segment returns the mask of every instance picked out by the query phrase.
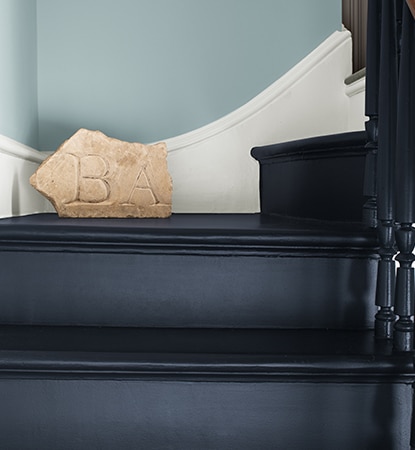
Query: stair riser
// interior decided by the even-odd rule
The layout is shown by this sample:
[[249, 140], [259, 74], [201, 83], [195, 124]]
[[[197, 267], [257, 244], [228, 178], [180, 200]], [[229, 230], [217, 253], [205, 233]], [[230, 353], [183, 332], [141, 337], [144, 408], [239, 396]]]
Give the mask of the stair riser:
[[372, 326], [377, 261], [368, 257], [328, 257], [305, 254], [294, 256], [237, 256], [109, 254], [102, 253], [0, 252], [0, 264], [8, 269], [0, 274], [0, 283], [2, 287], [2, 301], [0, 305], [0, 324], [100, 325], [151, 327], [284, 327], [364, 328]]
[[314, 450], [386, 449], [395, 450], [407, 448], [411, 406], [411, 385], [401, 384], [272, 383], [198, 382], [125, 380], [56, 380], [38, 379], [0, 379], [0, 432], [3, 448], [10, 450], [58, 450], [171, 449], [184, 450], [267, 449]]
[[251, 155], [260, 162], [260, 186], [261, 212], [268, 214], [279, 214], [297, 217], [304, 217], [327, 220], [342, 221], [355, 221], [360, 222], [362, 218], [362, 208], [365, 201], [363, 190], [367, 149], [366, 148], [367, 137], [364, 131], [333, 135], [323, 136], [259, 147], [252, 149]]
[[[304, 217], [328, 220], [349, 220], [358, 222], [362, 220], [362, 209], [364, 202], [363, 191], [364, 164], [365, 160], [364, 156], [325, 159], [296, 160], [283, 164], [267, 164], [261, 166], [261, 212], [266, 213], [276, 213], [298, 217]], [[279, 195], [282, 191], [284, 195]]]

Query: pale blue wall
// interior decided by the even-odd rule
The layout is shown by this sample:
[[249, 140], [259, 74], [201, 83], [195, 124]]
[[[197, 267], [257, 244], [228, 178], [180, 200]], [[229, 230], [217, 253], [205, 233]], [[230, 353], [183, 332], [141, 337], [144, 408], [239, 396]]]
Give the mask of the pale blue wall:
[[38, 57], [40, 149], [52, 150], [80, 127], [99, 129], [112, 136], [127, 140], [154, 141], [181, 134], [211, 122], [241, 106], [268, 86], [341, 26], [341, 4], [338, 0], [159, 0], [38, 0]]
[[36, 58], [37, 53], [36, 34], [36, 0], [0, 0], [0, 133], [21, 142], [34, 147], [38, 146], [37, 99], [37, 81]]
[[180, 134], [208, 123], [236, 109], [268, 86], [314, 48], [335, 30], [340, 28], [341, 16], [340, 0], [298, 0], [294, 2], [277, 0], [38, 0], [36, 17], [36, 0], [0, 0], [0, 133], [35, 147], [38, 143], [38, 111], [39, 117], [40, 149], [52, 149], [80, 127], [98, 128], [111, 135], [128, 140], [153, 141]]

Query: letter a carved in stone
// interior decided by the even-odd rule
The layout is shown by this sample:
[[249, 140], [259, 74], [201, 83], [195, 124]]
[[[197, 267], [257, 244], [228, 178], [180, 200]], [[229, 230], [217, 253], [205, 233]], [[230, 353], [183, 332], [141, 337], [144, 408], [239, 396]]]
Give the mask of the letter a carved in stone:
[[171, 215], [172, 182], [167, 167], [167, 152], [165, 143], [146, 145], [138, 143], [130, 143], [107, 137], [101, 132], [82, 129], [61, 145], [57, 151], [44, 161], [30, 180], [32, 186], [50, 200], [60, 217], [114, 217], [163, 218]]

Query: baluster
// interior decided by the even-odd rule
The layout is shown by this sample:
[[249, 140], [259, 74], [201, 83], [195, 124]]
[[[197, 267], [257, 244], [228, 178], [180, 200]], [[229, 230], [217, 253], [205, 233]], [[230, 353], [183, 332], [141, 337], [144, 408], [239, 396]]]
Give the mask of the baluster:
[[414, 269], [411, 267], [415, 259], [413, 252], [415, 245], [415, 230], [412, 226], [412, 223], [402, 223], [400, 227], [396, 232], [396, 238], [398, 245], [399, 253], [396, 258], [400, 265], [397, 271], [396, 294], [396, 302], [395, 311], [399, 318], [395, 325], [395, 339], [394, 343], [396, 351], [412, 351], [413, 347], [413, 343], [414, 325], [412, 317], [414, 313]]
[[377, 170], [377, 207], [378, 229], [381, 259], [378, 268], [378, 274], [376, 304], [379, 308], [375, 322], [375, 334], [377, 338], [391, 338], [393, 333], [393, 325], [395, 321], [395, 315], [393, 311], [395, 284], [395, 265], [394, 256], [396, 252], [395, 248], [394, 225], [395, 212], [394, 191], [396, 128], [398, 77], [398, 45], [400, 29], [398, 21], [396, 6], [403, 0], [382, 0], [381, 39], [379, 93], [379, 120]]
[[[413, 407], [413, 409], [411, 421], [411, 429], [410, 444], [410, 448], [411, 450], [415, 450], [415, 412]], [[415, 384], [412, 384], [412, 405], [415, 405]]]
[[397, 271], [395, 307], [395, 313], [400, 317], [395, 326], [394, 346], [397, 351], [413, 351], [414, 325], [412, 317], [414, 313], [414, 270], [412, 266], [415, 259], [413, 252], [415, 244], [415, 230], [412, 225], [415, 221], [415, 91], [414, 87], [415, 73], [415, 22], [406, 3], [403, 8], [401, 53], [400, 60], [398, 98], [397, 133], [396, 194], [396, 219], [399, 227], [396, 232], [396, 237], [399, 253], [396, 258], [399, 263], [399, 267]]
[[380, 38], [380, 25], [381, 3], [377, 0], [369, 0], [368, 4], [367, 47], [366, 82], [365, 114], [369, 119], [366, 123], [366, 129], [368, 142], [365, 147], [368, 151], [366, 159], [364, 188], [363, 189], [364, 195], [367, 199], [363, 207], [363, 220], [366, 225], [373, 228], [377, 227], [376, 202], [376, 159], [378, 148], [378, 103], [379, 81]]
[[366, 199], [366, 201], [363, 207], [363, 223], [369, 227], [376, 228], [377, 224], [377, 214], [376, 191], [376, 161], [378, 146], [378, 115], [366, 113], [369, 119], [365, 124], [368, 142], [365, 146], [367, 153], [365, 163], [365, 171], [363, 192]]
[[375, 337], [379, 339], [391, 339], [393, 335], [393, 327], [396, 317], [393, 311], [395, 288], [395, 262], [393, 258], [396, 252], [394, 245], [395, 241], [394, 234], [394, 222], [382, 220], [378, 230], [380, 245], [381, 247], [379, 251], [381, 258], [379, 262], [377, 283], [376, 300], [376, 305], [380, 308], [375, 316]]

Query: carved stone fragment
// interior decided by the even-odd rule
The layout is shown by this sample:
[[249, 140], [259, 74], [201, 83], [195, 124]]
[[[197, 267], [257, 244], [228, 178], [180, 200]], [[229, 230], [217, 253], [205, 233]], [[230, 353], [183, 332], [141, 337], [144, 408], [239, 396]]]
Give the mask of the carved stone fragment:
[[144, 218], [164, 218], [171, 215], [172, 182], [167, 167], [167, 152], [165, 143], [146, 145], [138, 143], [130, 143], [111, 138], [98, 131], [81, 129], [61, 145], [57, 151], [44, 161], [30, 179], [31, 184], [52, 203], [60, 217], [91, 218], [103, 217], [110, 218], [125, 218], [129, 217]]

